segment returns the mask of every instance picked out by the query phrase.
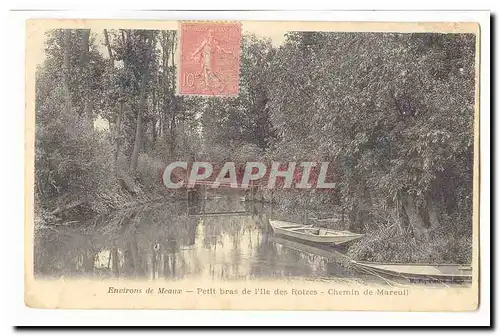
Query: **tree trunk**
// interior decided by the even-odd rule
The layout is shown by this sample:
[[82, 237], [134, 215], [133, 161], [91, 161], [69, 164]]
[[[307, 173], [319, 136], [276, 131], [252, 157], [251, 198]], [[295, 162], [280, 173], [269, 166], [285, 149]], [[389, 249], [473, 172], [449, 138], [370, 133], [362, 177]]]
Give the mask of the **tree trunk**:
[[64, 47], [63, 66], [63, 86], [65, 98], [66, 111], [69, 115], [72, 113], [72, 101], [70, 87], [69, 79], [70, 73], [70, 60], [71, 38], [71, 30], [67, 29], [64, 32], [64, 44], [63, 49]]
[[112, 265], [111, 266], [113, 276], [114, 276], [117, 278], [119, 278], [120, 274], [119, 273], [119, 261], [118, 252], [116, 247], [113, 247], [110, 253]]
[[152, 95], [153, 93], [152, 99], [153, 109], [151, 125], [152, 129], [152, 141], [151, 148], [154, 148], [154, 146], [156, 142], [157, 134], [156, 130], [157, 116], [157, 102], [156, 93], [153, 89]]
[[439, 219], [438, 211], [435, 205], [434, 204], [434, 200], [430, 197], [426, 199], [426, 205], [427, 205], [429, 221], [430, 229], [432, 231], [436, 230], [440, 226]]
[[118, 160], [120, 148], [121, 140], [121, 123], [124, 107], [124, 100], [120, 98], [119, 103], [119, 110], [116, 123], [116, 145], [114, 157], [115, 177], [116, 175], [118, 178], [119, 173]]
[[149, 141], [148, 137], [148, 133], [147, 131], [149, 127], [150, 121], [149, 123], [149, 118], [144, 118], [143, 116], [143, 124], [141, 136], [141, 141], [140, 152], [144, 152], [148, 146]]
[[112, 51], [112, 49], [110, 43], [108, 34], [107, 29], [104, 29], [103, 31], [104, 35], [105, 45], [107, 48], [107, 49], [109, 56], [109, 60], [111, 68], [115, 67], [114, 66], [114, 57]]
[[89, 126], [92, 127], [93, 125], [92, 99], [91, 92], [91, 79], [89, 75], [90, 70], [89, 57], [89, 44], [90, 30], [86, 28], [83, 32], [82, 38], [80, 46], [80, 66], [83, 72], [85, 89], [84, 112], [84, 117], [87, 121]]
[[134, 146], [131, 158], [130, 171], [131, 175], [135, 176], [137, 168], [138, 158], [141, 145], [141, 139], [143, 123], [142, 117], [146, 106], [146, 93], [147, 83], [149, 75], [149, 61], [151, 56], [153, 45], [147, 51], [145, 66], [141, 82], [140, 94], [139, 99], [139, 107], [138, 111], [136, 129]]
[[175, 127], [176, 123], [176, 117], [174, 109], [172, 107], [171, 113], [170, 132], [170, 154], [173, 159], [175, 155], [176, 145], [176, 131]]
[[91, 251], [86, 251], [84, 254], [84, 269], [87, 274], [93, 274], [95, 265], [95, 254]]
[[80, 62], [81, 66], [86, 66], [89, 57], [88, 52], [89, 54], [89, 43], [90, 31], [89, 29], [85, 29], [82, 33], [82, 39], [80, 45]]
[[360, 233], [364, 231], [364, 226], [368, 219], [368, 215], [365, 206], [364, 201], [360, 200], [354, 202], [348, 214], [349, 224], [348, 228], [350, 232]]
[[175, 81], [175, 49], [176, 45], [174, 32], [172, 32], [171, 45], [170, 51], [171, 55], [170, 56], [172, 60], [171, 73], [170, 79], [171, 77], [170, 106], [171, 119], [170, 128], [170, 144], [171, 154], [173, 158], [175, 156], [176, 144], [176, 121], [177, 105], [177, 101], [175, 95], [176, 82]]
[[165, 279], [168, 279], [170, 276], [170, 267], [169, 258], [169, 254], [165, 253], [163, 255], [163, 264], [164, 262], [163, 269], [163, 275]]
[[159, 119], [158, 126], [158, 138], [162, 138], [163, 134], [163, 114], [159, 108], [159, 112], [158, 121]]
[[[129, 43], [129, 39], [128, 35], [124, 30], [120, 30], [121, 33], [122, 43], [125, 47], [125, 50], [127, 55], [130, 49]], [[128, 74], [129, 64], [128, 57], [125, 57], [123, 61], [124, 64], [125, 74], [129, 75]]]
[[155, 243], [153, 243], [151, 244], [152, 260], [152, 280], [157, 279], [157, 271], [158, 267], [157, 258], [157, 252], [155, 249]]
[[437, 212], [434, 205], [430, 205], [429, 210], [429, 215], [430, 225], [431, 230], [435, 230], [435, 229], [439, 228], [439, 221]]
[[428, 232], [426, 228], [423, 220], [420, 215], [414, 200], [413, 196], [408, 194], [403, 205], [409, 221], [410, 226], [413, 230], [413, 232], [416, 238], [421, 238], [422, 236], [426, 239], [430, 238], [429, 237]]
[[360, 233], [364, 231], [364, 226], [369, 222], [368, 208], [367, 204], [369, 201], [369, 195], [363, 183], [359, 184], [360, 180], [355, 180], [351, 177], [349, 192], [350, 204], [350, 208], [348, 212], [349, 226], [348, 224], [349, 231]]
[[398, 232], [401, 236], [407, 229], [409, 224], [408, 222], [408, 218], [405, 211], [403, 203], [405, 203], [400, 199], [399, 194], [399, 192], [396, 193], [395, 203], [395, 207], [394, 211], [395, 211], [396, 224], [398, 229]]
[[176, 35], [175, 31], [172, 31], [171, 42], [170, 50], [171, 54], [170, 56], [172, 61], [171, 73], [171, 77], [172, 93], [173, 95], [175, 92], [176, 84], [175, 77], [176, 79], [175, 73], [176, 69], [175, 68], [175, 60], [176, 40]]
[[162, 111], [162, 119], [161, 123], [162, 125], [161, 132], [165, 137], [168, 133], [168, 124], [167, 117], [169, 109], [170, 101], [170, 85], [168, 84], [169, 76], [169, 51], [170, 37], [168, 32], [164, 31], [162, 33], [162, 54], [163, 58], [162, 60], [163, 70], [162, 85], [163, 89], [162, 104], [163, 102]]

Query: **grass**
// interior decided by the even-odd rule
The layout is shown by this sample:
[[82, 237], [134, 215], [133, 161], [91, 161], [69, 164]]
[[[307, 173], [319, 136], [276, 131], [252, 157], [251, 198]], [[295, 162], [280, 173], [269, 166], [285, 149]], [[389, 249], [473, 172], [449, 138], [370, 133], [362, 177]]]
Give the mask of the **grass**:
[[385, 262], [400, 263], [414, 263], [467, 264], [471, 263], [472, 253], [472, 235], [463, 233], [459, 234], [444, 227], [436, 231], [431, 233], [428, 240], [415, 238], [414, 236], [408, 233], [398, 234], [394, 230], [386, 229], [382, 229], [368, 233], [361, 239], [353, 243], [349, 247], [347, 251], [347, 255], [352, 258], [359, 261]]

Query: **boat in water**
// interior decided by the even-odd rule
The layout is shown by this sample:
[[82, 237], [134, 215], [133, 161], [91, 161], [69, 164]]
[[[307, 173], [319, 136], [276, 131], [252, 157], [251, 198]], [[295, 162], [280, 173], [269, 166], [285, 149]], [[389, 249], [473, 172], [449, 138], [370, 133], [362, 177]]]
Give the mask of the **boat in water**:
[[308, 254], [321, 256], [327, 260], [330, 261], [349, 260], [346, 256], [335, 249], [323, 244], [311, 244], [307, 242], [288, 239], [284, 237], [270, 237], [268, 240], [276, 244], [279, 244], [289, 249]]
[[472, 281], [472, 268], [470, 265], [448, 264], [386, 264], [370, 262], [364, 262], [352, 261], [355, 267], [368, 273], [374, 273], [382, 275], [387, 275], [406, 279], [412, 281], [419, 281], [460, 282], [468, 282]]
[[275, 220], [270, 220], [270, 224], [275, 234], [279, 234], [285, 236], [292, 237], [296, 239], [317, 243], [321, 243], [339, 245], [361, 238], [364, 234], [359, 234], [346, 231], [340, 231], [315, 227], [312, 225], [305, 225], [301, 224]]

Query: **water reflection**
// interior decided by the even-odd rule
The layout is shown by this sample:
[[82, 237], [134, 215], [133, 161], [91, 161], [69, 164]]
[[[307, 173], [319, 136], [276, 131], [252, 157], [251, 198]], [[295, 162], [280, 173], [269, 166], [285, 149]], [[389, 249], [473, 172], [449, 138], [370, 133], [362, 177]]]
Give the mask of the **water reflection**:
[[238, 279], [291, 278], [354, 277], [353, 273], [336, 261], [332, 261], [331, 255], [293, 243], [274, 237], [269, 225], [269, 217], [299, 221], [304, 214], [280, 211], [260, 203], [241, 202], [238, 197], [224, 197], [212, 200], [202, 200], [194, 206], [181, 202], [151, 206], [129, 210], [109, 218], [103, 218], [84, 228], [66, 228], [56, 227], [37, 231], [35, 237], [35, 274], [39, 277], [81, 277], [147, 279], [169, 279], [192, 278], [233, 280]]

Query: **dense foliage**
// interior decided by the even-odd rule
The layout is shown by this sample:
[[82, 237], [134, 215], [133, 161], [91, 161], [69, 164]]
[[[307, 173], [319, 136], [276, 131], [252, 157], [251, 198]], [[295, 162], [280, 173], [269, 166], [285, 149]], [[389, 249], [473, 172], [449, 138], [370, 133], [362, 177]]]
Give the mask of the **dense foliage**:
[[[436, 34], [290, 32], [281, 46], [275, 46], [268, 40], [249, 35], [243, 37], [240, 76], [240, 95], [235, 98], [175, 96], [177, 67], [175, 53], [178, 41], [176, 31], [115, 30], [99, 32], [80, 30], [57, 30], [47, 33], [45, 61], [37, 70], [37, 102], [36, 186], [37, 202], [47, 211], [73, 204], [102, 214], [120, 202], [139, 196], [165, 193], [158, 178], [163, 164], [174, 159], [202, 159], [214, 161], [285, 160], [333, 162], [339, 189], [332, 193], [313, 191], [265, 191], [266, 199], [291, 207], [300, 206], [344, 213], [346, 229], [371, 233], [347, 251], [355, 258], [378, 260], [467, 262], [470, 258], [472, 221], [472, 186], [475, 73], [475, 36], [467, 34]], [[390, 251], [382, 257], [380, 250]]]

